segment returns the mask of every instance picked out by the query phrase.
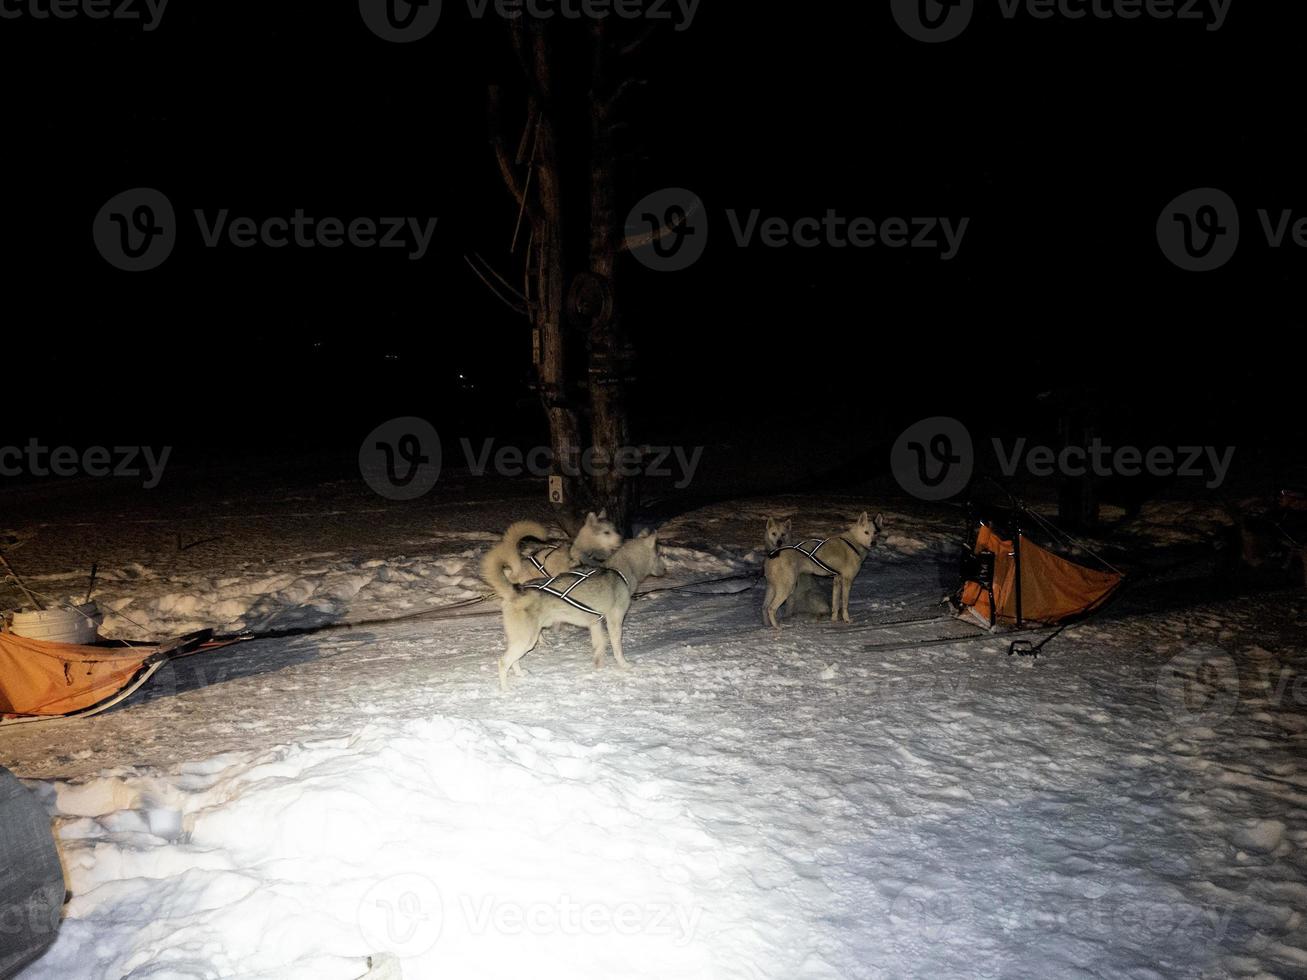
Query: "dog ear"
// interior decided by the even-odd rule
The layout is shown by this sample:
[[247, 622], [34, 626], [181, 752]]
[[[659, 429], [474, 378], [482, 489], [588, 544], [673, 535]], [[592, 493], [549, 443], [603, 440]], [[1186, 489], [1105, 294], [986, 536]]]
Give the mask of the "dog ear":
[[593, 526], [598, 523], [598, 519], [595, 513], [592, 511], [587, 514], [585, 522], [586, 526]]
[[791, 531], [792, 525], [792, 519], [787, 519], [784, 524], [783, 528], [787, 533]]
[[598, 512], [597, 519], [600, 521], [606, 520], [607, 518], [606, 508]]
[[868, 525], [869, 521], [868, 513], [864, 511], [859, 517], [857, 522], [857, 526], [864, 527]]
[[879, 532], [883, 527], [883, 514], [878, 513], [873, 520], [873, 524]]
[[768, 530], [771, 530], [778, 526], [778, 522], [773, 518], [769, 516], [767, 519], [767, 524], [766, 526]]

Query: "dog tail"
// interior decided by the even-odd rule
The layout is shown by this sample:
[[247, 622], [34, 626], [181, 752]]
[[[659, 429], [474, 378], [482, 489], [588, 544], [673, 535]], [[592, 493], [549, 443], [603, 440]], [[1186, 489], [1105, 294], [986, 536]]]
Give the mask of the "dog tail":
[[483, 557], [481, 564], [481, 577], [504, 601], [518, 594], [514, 582], [522, 578], [522, 560], [519, 548], [523, 539], [530, 537], [544, 541], [548, 539], [548, 531], [536, 521], [519, 521], [510, 526], [500, 542]]

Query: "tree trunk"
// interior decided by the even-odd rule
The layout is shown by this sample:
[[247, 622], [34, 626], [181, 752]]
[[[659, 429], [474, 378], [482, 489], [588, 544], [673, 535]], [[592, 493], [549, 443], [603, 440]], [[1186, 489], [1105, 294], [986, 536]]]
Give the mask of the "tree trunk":
[[591, 323], [589, 341], [589, 386], [592, 416], [591, 435], [597, 455], [609, 464], [592, 481], [594, 494], [622, 533], [630, 533], [635, 501], [632, 478], [623, 471], [629, 461], [623, 456], [630, 446], [625, 393], [626, 362], [623, 348], [616, 260], [624, 235], [616, 204], [616, 165], [610, 116], [612, 88], [609, 73], [606, 21], [598, 20], [592, 28], [593, 66], [590, 96], [591, 142], [590, 202], [590, 271], [609, 287], [607, 316], [595, 316]]
[[[568, 176], [569, 161], [585, 166], [585, 157], [560, 146], [563, 135], [584, 132], [583, 126], [566, 127], [553, 76], [555, 57], [548, 24], [523, 18], [510, 25], [512, 44], [527, 85], [527, 123], [516, 161], [508, 155], [499, 117], [498, 90], [492, 90], [491, 107], [492, 138], [501, 174], [530, 229], [523, 300], [533, 331], [539, 392], [549, 426], [554, 475], [562, 481], [562, 500], [551, 497], [560, 523], [573, 534], [588, 510], [603, 510], [624, 533], [629, 532], [635, 505], [634, 480], [626, 475], [632, 464], [625, 388], [628, 365], [617, 302], [616, 258], [624, 249], [624, 227], [618, 212], [612, 118], [617, 99], [626, 84], [613, 88], [610, 62], [619, 55], [608, 42], [606, 21], [596, 21], [590, 29], [589, 99], [572, 107], [572, 117], [589, 120], [589, 168]], [[569, 337], [568, 290], [578, 272], [588, 272], [610, 300], [586, 322], [587, 362], [580, 364], [579, 341]], [[579, 390], [588, 390], [587, 426], [577, 403]], [[588, 212], [577, 204], [588, 181]], [[593, 472], [582, 466], [587, 457], [596, 463]], [[526, 177], [519, 178], [517, 169], [526, 164]], [[591, 454], [584, 454], [587, 430]]]

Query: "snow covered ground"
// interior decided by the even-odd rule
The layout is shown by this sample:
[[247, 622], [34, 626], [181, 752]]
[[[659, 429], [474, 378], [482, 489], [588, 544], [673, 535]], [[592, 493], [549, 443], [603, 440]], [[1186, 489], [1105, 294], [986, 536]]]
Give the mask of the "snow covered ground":
[[[175, 663], [120, 709], [83, 721], [0, 730], [0, 762], [27, 779], [55, 815], [73, 897], [55, 947], [23, 977], [293, 977], [350, 980], [368, 973], [409, 977], [1307, 977], [1307, 604], [1301, 594], [1105, 616], [1060, 637], [1038, 661], [1008, 657], [1000, 639], [893, 651], [885, 645], [940, 634], [940, 624], [874, 626], [928, 615], [940, 589], [944, 519], [887, 507], [888, 535], [854, 587], [854, 627], [794, 623], [778, 636], [760, 625], [760, 592], [748, 580], [649, 595], [626, 620], [630, 672], [594, 671], [582, 631], [550, 633], [507, 696], [497, 691], [498, 615], [485, 605], [455, 619], [414, 618], [239, 646]], [[228, 514], [190, 514], [181, 545], [123, 514], [116, 532], [97, 524], [101, 601], [115, 612], [108, 628], [130, 637], [207, 625], [263, 628], [393, 618], [479, 595], [474, 559], [510, 517], [531, 513], [510, 494], [472, 504], [376, 508], [327, 492], [262, 516], [234, 501]], [[794, 512], [802, 533], [827, 531], [877, 501], [777, 499], [707, 507], [667, 524], [669, 575], [650, 589], [754, 571], [763, 514]], [[51, 520], [17, 552], [44, 591], [75, 596], [82, 573], [75, 531]], [[218, 528], [224, 541], [185, 549]]]

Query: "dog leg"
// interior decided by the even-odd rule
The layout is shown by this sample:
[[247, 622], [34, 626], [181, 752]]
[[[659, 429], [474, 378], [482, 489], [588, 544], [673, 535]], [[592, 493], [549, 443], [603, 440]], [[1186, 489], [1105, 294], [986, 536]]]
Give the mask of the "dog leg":
[[628, 669], [630, 665], [624, 658], [622, 646], [622, 628], [625, 612], [613, 610], [606, 618], [608, 634], [612, 644], [614, 657], [618, 666], [623, 669]]
[[507, 676], [510, 668], [515, 675], [520, 677], [522, 673], [518, 661], [534, 648], [539, 639], [541, 631], [537, 630], [533, 636], [522, 636], [518, 630], [510, 630], [509, 633], [518, 633], [519, 635], [510, 637], [506, 651], [499, 661], [499, 670], [501, 690], [507, 690]]
[[852, 580], [850, 579], [843, 579], [842, 594], [842, 602], [841, 606], [843, 623], [851, 624], [851, 620], [849, 612], [849, 604]]
[[607, 639], [604, 631], [603, 622], [599, 621], [590, 627], [590, 634], [594, 658], [594, 665], [596, 669], [601, 669], [604, 664], [607, 646]]
[[773, 602], [776, 590], [771, 581], [767, 581], [763, 610], [763, 618], [764, 626], [772, 625], [774, 628], [776, 625], [773, 609]]
[[792, 572], [786, 567], [777, 568], [774, 580], [769, 580], [769, 585], [773, 590], [770, 601], [766, 609], [766, 613], [769, 623], [774, 629], [779, 631], [781, 627], [777, 620], [777, 615], [782, 606], [792, 597], [798, 582], [798, 574]]
[[833, 579], [831, 609], [831, 622], [838, 622], [840, 617], [840, 601], [842, 590], [842, 576], [836, 575]]

